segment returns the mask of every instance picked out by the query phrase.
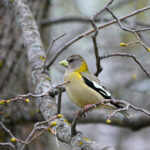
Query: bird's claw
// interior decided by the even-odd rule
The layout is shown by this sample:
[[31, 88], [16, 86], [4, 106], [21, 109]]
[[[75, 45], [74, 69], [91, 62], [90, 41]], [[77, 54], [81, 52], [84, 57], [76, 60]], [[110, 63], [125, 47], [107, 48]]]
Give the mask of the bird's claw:
[[84, 112], [87, 112], [89, 108], [92, 104], [88, 104], [83, 108]]

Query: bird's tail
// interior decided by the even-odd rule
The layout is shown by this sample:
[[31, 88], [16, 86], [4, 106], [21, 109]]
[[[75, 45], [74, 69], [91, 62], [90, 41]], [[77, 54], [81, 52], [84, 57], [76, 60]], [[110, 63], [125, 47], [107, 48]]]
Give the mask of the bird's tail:
[[[98, 107], [98, 108], [102, 108], [110, 110], [111, 109], [113, 111], [117, 111], [115, 110], [120, 109], [119, 113], [123, 115], [124, 116], [129, 119], [132, 118], [132, 115], [128, 112], [124, 110], [120, 110], [124, 108], [122, 107], [118, 108], [115, 106], [111, 104], [106, 104], [106, 105]], [[117, 116], [117, 118], [118, 118], [118, 117]]]
[[[129, 119], [132, 118], [132, 115], [126, 111], [124, 110], [122, 110], [119, 112]], [[112, 102], [110, 103], [117, 109], [123, 109], [124, 107], [122, 105]]]
[[132, 118], [132, 115], [126, 111], [122, 110], [121, 112], [120, 110], [120, 113], [129, 119]]

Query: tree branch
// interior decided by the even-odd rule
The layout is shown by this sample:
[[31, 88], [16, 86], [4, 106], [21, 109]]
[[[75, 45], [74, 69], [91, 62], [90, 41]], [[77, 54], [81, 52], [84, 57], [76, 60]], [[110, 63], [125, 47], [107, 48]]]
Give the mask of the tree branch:
[[[55, 26], [55, 24], [64, 23], [72, 22], [73, 24], [73, 22], [78, 23], [78, 22], [81, 23], [90, 23], [89, 21], [89, 17], [73, 16], [69, 16], [71, 17], [63, 17], [51, 19], [46, 19], [42, 20], [41, 24], [42, 24], [43, 27], [46, 27], [54, 24]], [[113, 20], [109, 18], [99, 18], [95, 19], [96, 24], [97, 23], [102, 21], [104, 22], [108, 22]], [[146, 27], [144, 28], [149, 28], [149, 24], [147, 24], [143, 22], [138, 21], [135, 23], [139, 26]], [[130, 23], [126, 20], [122, 20], [123, 22], [128, 24]]]
[[94, 47], [94, 51], [96, 60], [96, 64], [97, 70], [95, 74], [97, 77], [98, 75], [102, 70], [102, 67], [100, 61], [99, 53], [98, 49], [97, 40], [96, 40], [98, 33], [98, 28], [96, 24], [95, 23], [96, 18], [104, 11], [106, 10], [106, 8], [112, 4], [113, 0], [110, 0], [107, 4], [94, 15], [90, 18], [90, 21], [94, 29], [94, 32], [95, 30], [93, 37], [92, 35], [92, 39]]
[[146, 70], [142, 64], [140, 62], [134, 55], [126, 53], [116, 53], [112, 54], [106, 55], [100, 57], [100, 59], [102, 59], [112, 57], [118, 56], [125, 57], [129, 57], [133, 59], [140, 67], [145, 73], [146, 74], [148, 78], [150, 78], [150, 74], [148, 70]]
[[3, 146], [7, 147], [5, 146], [9, 147], [8, 146], [15, 150], [15, 146], [11, 143], [0, 143], [0, 147], [1, 146], [5, 147]]
[[[131, 109], [132, 107], [132, 109], [143, 113], [149, 116], [150, 118], [150, 112], [144, 109], [140, 108], [137, 107], [133, 105], [126, 101], [122, 100], [109, 99], [105, 99], [103, 100], [102, 100], [94, 104], [90, 104], [90, 105], [85, 108], [87, 109], [82, 109], [79, 111], [77, 113], [73, 120], [72, 127], [72, 134], [76, 134], [77, 133], [76, 131], [76, 127], [77, 123], [82, 116], [85, 116], [85, 112], [86, 113], [101, 105], [101, 106], [105, 106], [105, 105], [113, 103], [117, 104], [121, 104], [125, 107], [122, 108], [116, 109], [114, 109], [112, 113], [105, 118], [105, 122], [107, 123], [111, 123], [113, 118], [116, 117], [114, 116], [120, 112], [121, 113], [123, 111], [128, 111], [130, 107]], [[140, 126], [138, 126], [135, 128], [136, 130], [140, 128], [141, 127], [141, 123], [139, 124]], [[142, 125], [142, 127], [145, 127], [146, 126], [145, 121]], [[128, 120], [130, 119], [132, 120], [131, 116], [130, 118], [126, 119]], [[131, 126], [131, 128], [134, 127], [136, 126]], [[134, 122], [137, 123], [137, 120]], [[107, 118], [107, 122], [106, 120]], [[150, 120], [149, 118], [148, 120]]]
[[95, 30], [93, 37], [92, 35], [92, 39], [94, 47], [94, 52], [96, 60], [96, 64], [97, 72], [96, 70], [95, 74], [97, 77], [98, 75], [102, 70], [103, 69], [101, 65], [99, 53], [98, 49], [97, 40], [98, 32], [98, 28], [96, 24], [95, 23], [96, 18], [103, 12], [107, 9], [105, 8], [108, 8], [113, 2], [113, 0], [110, 0], [107, 4], [94, 15], [90, 18], [90, 21], [94, 29], [94, 32]]
[[[145, 127], [146, 127], [150, 126], [150, 117], [145, 115], [140, 114], [136, 112], [135, 114], [134, 112], [132, 119], [128, 119], [124, 117], [124, 118], [117, 120], [119, 119], [113, 118], [111, 120], [111, 124], [109, 124], [115, 126], [120, 127], [125, 127], [130, 129], [134, 131], [137, 131], [144, 128]], [[105, 112], [101, 112], [95, 111], [94, 112], [88, 113], [88, 115], [84, 118], [80, 119], [78, 123], [82, 123], [84, 124], [89, 123], [87, 124], [92, 123], [102, 123], [106, 124], [106, 116], [107, 118], [106, 114], [103, 113]], [[72, 117], [74, 113], [75, 112], [70, 112], [69, 114], [66, 112], [64, 112], [64, 115], [69, 122], [73, 121], [72, 120]]]
[[[120, 28], [125, 31], [130, 32], [134, 34], [141, 45], [142, 46], [146, 49], [145, 50], [149, 51], [148, 50], [148, 47], [142, 42], [140, 36], [136, 33], [138, 30], [137, 31], [135, 30], [129, 29], [123, 26], [124, 25], [120, 22], [120, 18], [119, 20], [112, 11], [108, 8], [105, 9], [111, 14], [114, 19], [116, 19], [117, 22]], [[147, 28], [145, 29], [142, 31], [147, 30]], [[140, 29], [139, 31], [141, 31]], [[148, 29], [149, 29], [149, 28], [148, 27]]]

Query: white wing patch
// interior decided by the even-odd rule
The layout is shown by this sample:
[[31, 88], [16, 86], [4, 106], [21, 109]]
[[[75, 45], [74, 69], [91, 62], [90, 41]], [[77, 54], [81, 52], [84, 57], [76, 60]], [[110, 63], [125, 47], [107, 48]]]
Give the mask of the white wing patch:
[[94, 88], [100, 89], [100, 93], [101, 92], [105, 95], [109, 97], [111, 97], [111, 94], [101, 86], [96, 83], [97, 82], [92, 81], [94, 86], [96, 87]]

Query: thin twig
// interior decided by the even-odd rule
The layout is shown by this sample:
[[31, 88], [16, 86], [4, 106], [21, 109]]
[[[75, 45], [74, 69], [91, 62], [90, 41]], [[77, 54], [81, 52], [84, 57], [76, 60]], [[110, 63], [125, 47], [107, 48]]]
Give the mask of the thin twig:
[[107, 8], [112, 4], [114, 0], [110, 0], [105, 6], [92, 17], [94, 19], [98, 17], [102, 12], [106, 10], [106, 8]]
[[3, 129], [13, 138], [14, 136], [10, 130], [0, 121], [0, 124]]
[[11, 143], [0, 143], [0, 146], [8, 146], [15, 150], [15, 146]]
[[133, 55], [126, 53], [111, 53], [113, 54], [105, 55], [101, 56], [100, 59], [102, 59], [116, 56], [126, 57], [130, 57], [131, 58], [137, 63], [147, 76], [149, 78], [150, 78], [150, 74], [149, 71], [144, 68], [144, 67], [137, 58]]
[[[68, 22], [66, 23], [71, 22], [79, 23], [77, 22], [82, 23], [90, 23], [89, 21], [89, 17], [73, 16], [69, 16], [71, 17], [63, 17], [51, 19], [46, 19], [42, 20], [41, 25], [42, 23], [43, 28], [44, 27], [48, 26], [52, 24], [63, 23]], [[99, 22], [103, 21], [104, 22], [112, 21], [112, 19], [108, 18], [96, 18], [95, 21], [96, 23]], [[138, 21], [135, 23], [139, 26], [146, 27], [144, 28], [149, 28], [149, 24], [147, 24], [143, 22]], [[129, 24], [129, 22], [127, 20], [123, 20], [123, 22]]]
[[111, 14], [114, 19], [116, 19], [117, 22], [120, 28], [125, 31], [133, 33], [137, 38], [142, 47], [144, 47], [144, 48], [147, 52], [148, 48], [147, 46], [146, 48], [146, 46], [141, 40], [139, 36], [136, 32], [136, 30], [129, 29], [123, 26], [123, 25], [120, 21], [120, 19], [116, 17], [114, 13], [108, 8], [105, 9]]
[[133, 42], [125, 43], [125, 46], [127, 46], [140, 43], [139, 41], [135, 41]]
[[95, 73], [94, 73], [97, 77], [98, 75], [103, 69], [101, 65], [100, 57], [99, 54], [97, 42], [96, 38], [98, 33], [98, 29], [96, 25], [93, 24], [95, 24], [93, 20], [92, 24], [95, 30], [95, 33], [92, 37], [92, 39], [94, 47], [94, 52], [96, 60], [96, 67], [97, 69]]
[[150, 30], [150, 27], [146, 27], [148, 28], [139, 29], [133, 30], [136, 32], [138, 32]]
[[48, 57], [48, 56], [52, 48], [52, 47], [56, 41], [65, 36], [66, 34], [67, 33], [63, 33], [63, 34], [53, 39], [52, 42], [49, 47], [47, 51], [45, 60], [44, 65], [44, 72], [46, 68], [46, 64]]
[[98, 33], [98, 28], [96, 24], [95, 23], [96, 18], [104, 11], [106, 10], [106, 8], [112, 4], [113, 0], [110, 0], [103, 8], [90, 18], [90, 21], [94, 29], [94, 32], [95, 30], [93, 37], [92, 35], [92, 39], [94, 47], [94, 52], [96, 60], [96, 64], [97, 70], [95, 74], [97, 77], [98, 75], [102, 70], [102, 67], [100, 61], [99, 53], [98, 49], [97, 40], [96, 40]]
[[134, 105], [130, 104], [130, 108], [131, 108], [137, 111], [140, 111], [150, 116], [150, 112], [144, 109], [135, 107]]
[[[48, 119], [50, 120], [44, 120], [46, 121], [36, 122], [38, 123], [34, 124], [34, 127], [28, 136], [25, 140], [25, 143], [27, 144], [23, 144], [21, 148], [21, 150], [24, 150], [25, 146], [25, 145], [29, 145], [30, 144], [34, 141], [46, 131], [47, 131], [47, 129], [51, 126], [49, 126], [45, 128], [43, 125], [48, 123], [53, 120], [59, 118], [57, 116], [53, 116], [55, 117]], [[41, 130], [42, 128], [42, 131], [34, 136], [34, 134], [35, 134], [37, 130]]]
[[60, 114], [61, 112], [61, 105], [62, 93], [63, 89], [61, 87], [59, 88], [58, 99], [57, 110], [57, 114]]
[[125, 107], [117, 109], [114, 111], [113, 112], [110, 116], [107, 116], [107, 119], [110, 119], [115, 116], [118, 112], [127, 111], [128, 110], [130, 105], [128, 103]]
[[0, 100], [0, 102], [7, 103], [14, 101], [21, 100], [27, 101], [26, 100], [26, 98], [33, 97], [34, 98], [45, 97], [43, 96], [53, 95], [54, 97], [55, 93], [52, 91], [55, 89], [59, 89], [61, 86], [63, 92], [64, 89], [62, 87], [63, 86], [70, 83], [70, 81], [67, 82], [63, 83], [62, 83], [52, 87], [53, 88], [51, 88], [46, 92], [42, 93], [38, 95], [30, 93], [22, 95], [20, 95], [14, 98], [7, 100]]
[[0, 121], [0, 124], [3, 129], [12, 137], [10, 138], [15, 138], [15, 141], [23, 144], [26, 144], [23, 140], [17, 139], [7, 127]]

